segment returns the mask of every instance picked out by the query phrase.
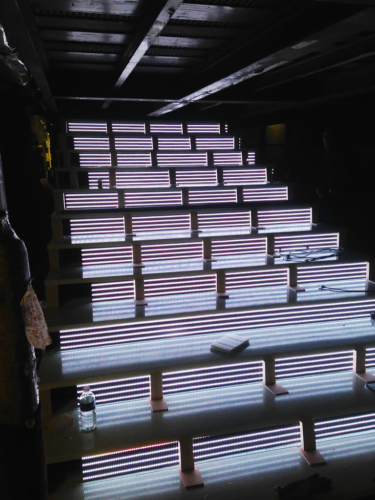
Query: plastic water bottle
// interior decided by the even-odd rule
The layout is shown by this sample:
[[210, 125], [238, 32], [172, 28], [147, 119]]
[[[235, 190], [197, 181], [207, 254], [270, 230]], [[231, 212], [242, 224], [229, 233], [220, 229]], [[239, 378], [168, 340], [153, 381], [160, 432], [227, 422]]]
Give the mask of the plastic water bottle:
[[80, 410], [81, 430], [85, 432], [91, 431], [96, 428], [96, 418], [95, 401], [95, 397], [89, 386], [85, 386], [81, 395], [79, 399], [80, 406]]

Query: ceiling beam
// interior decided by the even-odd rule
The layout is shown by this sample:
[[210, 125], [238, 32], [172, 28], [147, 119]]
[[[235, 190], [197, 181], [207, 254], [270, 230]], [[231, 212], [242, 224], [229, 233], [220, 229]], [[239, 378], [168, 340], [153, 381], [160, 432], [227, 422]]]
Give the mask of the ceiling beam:
[[[135, 98], [130, 97], [126, 98], [122, 97], [98, 97], [76, 96], [54, 96], [55, 100], [63, 100], [86, 101], [107, 101], [107, 100], [115, 102], [136, 102], [159, 103], [172, 103], [176, 101], [172, 99], [154, 98]], [[262, 100], [264, 101], [258, 100], [205, 100], [203, 101], [198, 101], [194, 104], [206, 105], [204, 104], [212, 104], [216, 105], [220, 104], [231, 105], [245, 105], [258, 104], [265, 105], [269, 104], [275, 105], [288, 104], [296, 104], [296, 101], [284, 101]]]
[[[184, 0], [154, 0], [154, 1], [138, 31], [135, 35], [123, 57], [121, 64], [121, 72], [115, 84], [114, 89], [119, 89], [124, 83], [149, 48], [153, 43], [164, 27], [182, 3]], [[106, 100], [101, 108], [106, 109], [112, 101]]]
[[46, 77], [47, 61], [41, 41], [38, 34], [38, 29], [30, 7], [28, 3], [15, 0], [1, 0], [1, 21], [12, 42], [21, 55], [21, 59], [32, 75], [36, 84], [42, 95], [44, 105], [49, 112], [57, 113], [57, 106], [53, 99], [51, 91]]
[[326, 43], [332, 39], [333, 27], [338, 29], [341, 35], [342, 28], [346, 28], [348, 22], [358, 23], [358, 17], [366, 16], [366, 10], [349, 17], [349, 21], [345, 19], [338, 22], [330, 22], [327, 27], [321, 31], [314, 32], [314, 31], [305, 32], [303, 37], [297, 29], [298, 38], [291, 42], [289, 38], [289, 45], [273, 52], [268, 52], [269, 55], [262, 57], [248, 65], [224, 77], [219, 79], [180, 99], [149, 114], [148, 116], [160, 116], [174, 111], [187, 105], [200, 100], [220, 91], [227, 89], [252, 78], [265, 74], [269, 71], [281, 68], [287, 69], [289, 63], [302, 58], [310, 53], [324, 49]]

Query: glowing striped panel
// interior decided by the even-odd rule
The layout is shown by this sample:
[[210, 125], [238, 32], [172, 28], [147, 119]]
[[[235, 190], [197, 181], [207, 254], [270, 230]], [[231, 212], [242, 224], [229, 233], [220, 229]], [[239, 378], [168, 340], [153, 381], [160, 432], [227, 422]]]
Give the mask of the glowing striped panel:
[[189, 204], [200, 204], [221, 203], [219, 204], [228, 203], [237, 203], [237, 191], [234, 189], [229, 189], [201, 190], [197, 190], [189, 189]]
[[86, 384], [81, 384], [77, 385], [77, 407], [79, 404], [79, 398], [83, 391], [84, 386], [89, 385], [95, 395], [96, 401], [96, 405], [110, 404], [133, 399], [147, 398], [150, 394], [150, 387], [149, 376], [140, 376], [131, 378], [111, 380], [98, 382], [90, 382]]
[[82, 263], [83, 266], [94, 266], [96, 265], [101, 266], [111, 264], [117, 264], [132, 263], [132, 250], [130, 246], [128, 247], [115, 247], [95, 248], [81, 249]]
[[199, 293], [204, 292], [215, 292], [216, 288], [216, 279], [215, 275], [200, 275], [198, 276], [190, 276], [172, 277], [152, 279], [145, 279], [144, 283], [145, 297], [162, 296], [174, 294]]
[[136, 154], [126, 153], [117, 153], [117, 165], [120, 167], [130, 167], [134, 166], [147, 167], [152, 165], [151, 153]]
[[373, 370], [375, 369], [375, 348], [366, 348], [366, 369]]
[[143, 134], [146, 132], [145, 123], [129, 123], [117, 122], [113, 122], [112, 125], [112, 131], [115, 133], [138, 133]]
[[223, 177], [225, 185], [231, 185], [260, 184], [267, 184], [267, 168], [255, 169], [247, 169], [235, 170], [233, 169], [223, 170]]
[[151, 133], [177, 133], [182, 134], [183, 132], [183, 128], [181, 123], [177, 124], [153, 123], [150, 124], [150, 129]]
[[217, 166], [238, 165], [243, 165], [242, 152], [223, 153], [219, 152], [215, 152], [213, 153], [214, 165]]
[[252, 362], [201, 368], [195, 368], [192, 370], [182, 370], [163, 374], [163, 390], [164, 394], [170, 394], [198, 390], [207, 389], [258, 382], [262, 382], [262, 361]]
[[79, 153], [79, 165], [82, 167], [111, 167], [111, 153]]
[[189, 214], [181, 214], [179, 215], [148, 216], [133, 216], [132, 221], [133, 231], [134, 233], [154, 231], [162, 231], [166, 232], [171, 231], [190, 230], [190, 219]]
[[212, 246], [212, 257], [215, 258], [225, 256], [229, 256], [241, 254], [260, 254], [265, 255], [267, 252], [267, 238], [253, 238], [251, 239], [225, 240], [213, 240], [211, 244]]
[[195, 134], [200, 134], [200, 133], [204, 134], [209, 133], [216, 134], [220, 134], [220, 124], [218, 123], [216, 124], [187, 124], [187, 129], [188, 133]]
[[153, 141], [152, 137], [144, 137], [140, 138], [136, 137], [115, 137], [115, 150], [153, 150]]
[[66, 210], [72, 210], [81, 209], [88, 210], [92, 209], [109, 208], [118, 208], [118, 197], [117, 193], [111, 193], [99, 192], [101, 193], [89, 194], [78, 194], [68, 193], [64, 194], [64, 205]]
[[276, 378], [280, 379], [320, 374], [353, 370], [353, 351], [343, 351], [341, 352], [334, 352], [322, 354], [299, 356], [301, 357], [294, 357], [280, 358], [275, 361]]
[[179, 154], [157, 153], [157, 164], [160, 166], [207, 166], [208, 164], [207, 153], [191, 153]]
[[235, 149], [235, 141], [234, 137], [226, 137], [210, 138], [196, 137], [196, 150], [231, 150]]
[[73, 141], [74, 145], [74, 149], [79, 150], [109, 150], [109, 137], [74, 137]]
[[216, 459], [231, 455], [242, 453], [252, 453], [270, 449], [295, 446], [301, 446], [301, 438], [299, 425], [294, 424], [286, 426], [255, 431], [215, 436], [211, 436], [193, 439], [193, 447], [194, 459], [197, 461], [211, 459]]
[[285, 187], [276, 188], [272, 188], [244, 189], [243, 192], [244, 202], [250, 202], [273, 201], [279, 201], [288, 200], [288, 189], [285, 185]]
[[125, 171], [116, 173], [116, 188], [139, 187], [169, 187], [170, 183], [169, 177], [169, 173], [165, 171], [156, 172], [150, 171], [143, 172]]
[[247, 154], [246, 159], [246, 163], [249, 165], [254, 165], [256, 162], [256, 153], [254, 152], [250, 152], [250, 150]]
[[89, 188], [92, 189], [98, 189], [99, 187], [99, 182], [101, 182], [102, 189], [103, 188], [109, 188], [110, 186], [110, 182], [109, 173], [107, 172], [89, 172], [88, 175], [88, 180]]
[[108, 478], [131, 473], [139, 473], [173, 465], [178, 465], [179, 461], [178, 441], [148, 446], [87, 457], [82, 458], [82, 473], [84, 482], [89, 481]]
[[279, 252], [288, 251], [286, 252], [308, 249], [316, 249], [338, 247], [339, 245], [339, 233], [328, 233], [324, 234], [310, 234], [291, 236], [275, 236], [275, 250]]
[[202, 258], [202, 242], [198, 241], [197, 242], [187, 243], [161, 244], [142, 245], [142, 261], [145, 262], [164, 260], [187, 259]]
[[366, 280], [368, 276], [369, 264], [365, 262], [363, 263], [352, 263], [332, 265], [323, 266], [315, 265], [311, 267], [297, 267], [297, 280], [298, 284], [315, 282], [341, 280], [356, 279], [361, 279]]
[[229, 290], [241, 288], [247, 288], [269, 286], [287, 286], [289, 282], [288, 277], [288, 269], [265, 269], [261, 270], [258, 270], [242, 272], [226, 272], [226, 289]]
[[367, 431], [374, 431], [375, 427], [375, 413], [362, 413], [364, 414], [350, 415], [344, 417], [327, 419], [325, 420], [319, 420], [315, 421], [315, 432], [316, 440], [331, 439], [342, 437], [349, 434], [366, 432]]
[[205, 171], [203, 170], [197, 171], [176, 171], [176, 184], [179, 186], [213, 186], [217, 185], [217, 175], [216, 171], [210, 170]]
[[67, 123], [68, 127], [68, 131], [71, 132], [102, 132], [107, 133], [107, 123], [105, 122], [69, 122]]
[[224, 212], [222, 213], [198, 213], [198, 225], [199, 229], [210, 229], [226, 227], [231, 228], [243, 228], [250, 229], [251, 223], [251, 212]]
[[163, 191], [161, 192], [138, 192], [134, 193], [130, 192], [125, 192], [124, 197], [125, 202], [125, 207], [136, 207], [159, 206], [178, 206], [182, 204], [181, 191]]
[[134, 285], [133, 281], [124, 281], [122, 282], [94, 283], [91, 284], [92, 302], [99, 302], [106, 301], [119, 300], [134, 299]]
[[295, 209], [273, 210], [257, 211], [258, 218], [258, 225], [261, 226], [292, 225], [312, 224], [312, 211], [311, 207], [306, 209]]
[[[93, 347], [97, 346], [150, 340], [191, 335], [199, 335], [211, 333], [222, 335], [229, 332], [238, 332], [260, 328], [274, 328], [284, 325], [301, 325], [318, 322], [329, 321], [342, 321], [348, 319], [368, 317], [375, 307], [375, 298], [365, 300], [338, 300], [331, 303], [299, 304], [289, 307], [276, 306], [263, 309], [256, 309], [227, 312], [222, 311], [218, 314], [198, 314], [176, 318], [140, 320], [136, 322], [128, 322], [64, 330], [60, 330], [61, 350]], [[170, 248], [171, 254], [174, 248]]]
[[161, 150], [191, 150], [191, 140], [189, 137], [179, 138], [175, 137], [171, 138], [160, 137], [159, 139], [158, 137], [158, 149]]
[[70, 220], [70, 232], [72, 237], [96, 236], [115, 235], [123, 235], [125, 232], [124, 218], [102, 218], [98, 219], [74, 219]]

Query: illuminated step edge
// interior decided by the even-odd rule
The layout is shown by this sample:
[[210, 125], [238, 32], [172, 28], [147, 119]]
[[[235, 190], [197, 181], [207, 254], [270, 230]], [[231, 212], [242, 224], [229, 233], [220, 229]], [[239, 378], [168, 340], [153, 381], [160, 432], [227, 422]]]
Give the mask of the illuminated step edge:
[[[116, 188], [119, 189], [143, 187], [170, 187], [170, 175], [168, 171], [164, 170], [159, 172], [137, 171], [128, 171], [120, 172], [116, 171], [115, 176]], [[267, 174], [266, 169], [259, 169], [247, 170], [244, 169], [240, 170], [223, 170], [223, 186], [237, 185], [254, 185], [267, 184]], [[217, 170], [185, 170], [187, 171], [176, 170], [176, 186], [186, 187], [193, 186], [199, 187], [210, 186], [217, 186], [218, 182], [217, 174]], [[101, 188], [106, 189], [110, 189], [110, 179], [109, 172], [97, 171], [88, 171], [88, 185], [89, 189], [98, 189], [100, 184]]]
[[[183, 191], [177, 188], [173, 190], [164, 190], [156, 188], [152, 191], [115, 191], [100, 190], [87, 193], [63, 192], [64, 210], [72, 210], [112, 208], [119, 208], [119, 199], [123, 196], [125, 208], [132, 207], [139, 207], [179, 205], [190, 204], [230, 203], [234, 204], [238, 202], [238, 189], [226, 187], [212, 187], [211, 190], [188, 188], [187, 193], [188, 197], [186, 201], [183, 198]], [[244, 202], [288, 201], [288, 191], [287, 187], [279, 188], [270, 188], [257, 189], [257, 188], [244, 189]]]
[[[160, 278], [144, 278], [144, 292], [145, 298], [178, 294], [211, 292], [214, 293], [217, 289], [216, 274], [202, 274], [198, 276], [192, 275], [168, 276]], [[287, 286], [289, 281], [288, 274], [288, 269], [278, 269], [270, 268], [259, 271], [253, 270], [238, 272], [226, 272], [226, 291], [244, 288], [256, 288], [273, 286]], [[125, 281], [99, 282], [91, 284], [92, 294], [92, 302], [131, 299], [135, 298], [134, 284], [132, 278]], [[155, 256], [155, 260], [159, 258]]]
[[346, 436], [350, 434], [354, 434], [366, 432], [375, 432], [375, 412], [354, 414], [342, 416], [339, 418], [321, 419], [315, 420], [315, 433], [317, 442], [329, 439], [333, 439]]
[[[209, 459], [213, 460], [233, 455], [247, 453], [258, 453], [263, 451], [301, 445], [301, 438], [299, 425], [287, 425], [287, 426], [271, 428], [254, 431], [212, 436], [193, 438], [193, 455], [196, 462]], [[146, 446], [110, 453], [82, 458], [83, 481], [89, 481], [108, 478], [131, 473], [143, 472], [172, 465], [179, 465], [179, 449], [178, 442], [170, 442], [157, 445]]]
[[[184, 125], [181, 123], [161, 123], [113, 121], [108, 123], [110, 123], [112, 131], [116, 133], [146, 134], [146, 125], [148, 125], [151, 133], [173, 133], [182, 134]], [[107, 133], [108, 129], [107, 122], [103, 121], [72, 121], [68, 120], [66, 123], [66, 128], [68, 132], [98, 132]], [[221, 123], [215, 123], [205, 124], [203, 123], [188, 123], [185, 125], [188, 134], [221, 134]], [[226, 134], [228, 131], [228, 125], [224, 123], [224, 130]]]
[[141, 320], [80, 328], [60, 330], [61, 350], [109, 345], [146, 340], [152, 340], [175, 337], [213, 333], [239, 332], [256, 328], [275, 327], [286, 325], [307, 324], [315, 322], [340, 320], [367, 317], [375, 310], [375, 299], [353, 299], [351, 300], [337, 300], [325, 303], [298, 304], [291, 306], [265, 307], [261, 309], [256, 309], [214, 313], [199, 313], [192, 316], [187, 315], [162, 319], [155, 318], [146, 320]]
[[[261, 361], [239, 363], [200, 368], [196, 366], [194, 369], [163, 373], [163, 395], [182, 393], [189, 391], [197, 391], [236, 385], [262, 382], [263, 370]], [[281, 379], [339, 372], [351, 372], [353, 368], [353, 351], [338, 351], [327, 353], [306, 355], [283, 358], [277, 358], [275, 364], [277, 380]], [[135, 377], [110, 380], [102, 382], [91, 382], [77, 385], [77, 405], [79, 405], [79, 398], [85, 385], [89, 385], [96, 397], [96, 405], [111, 404], [134, 399], [145, 399], [150, 397], [150, 376], [140, 376]]]
[[[163, 374], [163, 395], [191, 391], [223, 387], [232, 385], [245, 384], [262, 381], [262, 361], [245, 362], [228, 365], [221, 365], [210, 367], [196, 368], [189, 370], [181, 370], [169, 372]], [[150, 397], [150, 383], [149, 376], [137, 376], [139, 377], [126, 378], [96, 382], [91, 381], [86, 384], [81, 384], [77, 385], [77, 406], [79, 403], [79, 398], [85, 385], [89, 385], [96, 397], [96, 402], [98, 405], [105, 404], [110, 404], [133, 399], [147, 398]]]

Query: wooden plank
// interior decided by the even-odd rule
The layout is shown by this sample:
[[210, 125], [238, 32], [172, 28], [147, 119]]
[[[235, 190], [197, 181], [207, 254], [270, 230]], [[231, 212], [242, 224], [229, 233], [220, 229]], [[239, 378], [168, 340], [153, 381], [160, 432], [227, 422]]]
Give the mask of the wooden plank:
[[[121, 67], [120, 74], [115, 84], [114, 89], [120, 88], [145, 54], [148, 49], [154, 42], [156, 38], [160, 33], [173, 15], [180, 6], [183, 0], [156, 0], [149, 9], [137, 32], [123, 56], [122, 61], [119, 65]], [[106, 101], [101, 108], [106, 109], [111, 103], [111, 101]]]
[[75, 0], [74, 3], [69, 0], [54, 0], [52, 6], [50, 0], [31, 0], [32, 7], [39, 13], [38, 11], [45, 11], [50, 12], [52, 7], [54, 12], [73, 12], [93, 14], [101, 14], [129, 16], [136, 16], [140, 14], [142, 2], [138, 0], [113, 0], [109, 4], [107, 0], [95, 0], [95, 2], [87, 2], [87, 0]]
[[[311, 390], [319, 391], [319, 406], [311, 395], [291, 394], [280, 405], [270, 401], [266, 405], [261, 384], [251, 384], [243, 389], [244, 397], [251, 398], [251, 412], [248, 405], [230, 406], [233, 399], [232, 388], [221, 388], [220, 390], [200, 392], [196, 407], [190, 396], [189, 413], [182, 418], [179, 412], [175, 414], [170, 410], [167, 419], [154, 414], [148, 417], [143, 413], [140, 419], [133, 402], [116, 404], [117, 419], [113, 414], [113, 406], [109, 409], [97, 407], [98, 431], [91, 435], [90, 447], [86, 435], [80, 431], [78, 420], [78, 410], [69, 413], [74, 417], [73, 426], [56, 434], [46, 432], [46, 446], [48, 463], [57, 463], [92, 455], [95, 448], [95, 453], [105, 453], [133, 447], [179, 440], [186, 436], [187, 423], [190, 437], [206, 436], [208, 431], [212, 436], [292, 423], [300, 419], [301, 412], [305, 412], [315, 418], [323, 417], [328, 414], [338, 416], [356, 412], [372, 411], [374, 399], [372, 392], [363, 390], [364, 383], [358, 379], [354, 380], [352, 375], [345, 374], [340, 377], [340, 392], [333, 393], [329, 382], [334, 383], [336, 376], [311, 377]], [[107, 411], [111, 411], [111, 425], [101, 425], [101, 420], [105, 420]], [[299, 379], [292, 381], [292, 387], [301, 383]], [[179, 400], [184, 404], [184, 396], [178, 395]], [[205, 412], [200, 408], [205, 399]], [[132, 432], [125, 432], [131, 426]], [[142, 411], [142, 404], [137, 405]], [[174, 402], [177, 409], [179, 403]]]
[[265, 19], [270, 13], [270, 9], [238, 7], [234, 7], [217, 5], [189, 4], [189, 2], [182, 4], [173, 17], [173, 19], [177, 20], [198, 21], [223, 23], [227, 24], [232, 23], [239, 23], [243, 25], [248, 24], [255, 24]]

